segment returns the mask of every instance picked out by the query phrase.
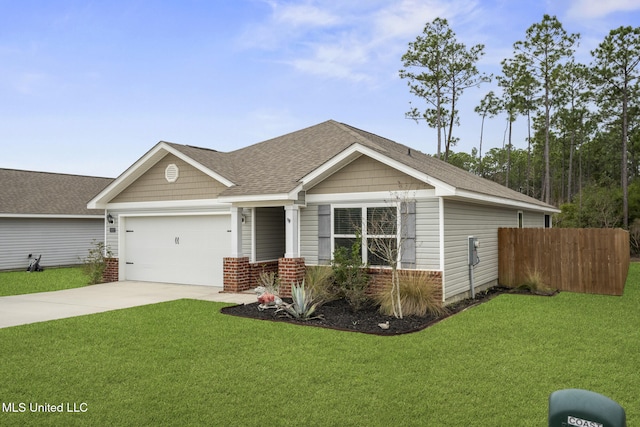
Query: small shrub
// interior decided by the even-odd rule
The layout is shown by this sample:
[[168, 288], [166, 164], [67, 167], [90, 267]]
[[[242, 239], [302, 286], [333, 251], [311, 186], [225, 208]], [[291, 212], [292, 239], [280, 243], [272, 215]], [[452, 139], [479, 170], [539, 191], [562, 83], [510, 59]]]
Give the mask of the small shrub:
[[[427, 272], [418, 270], [414, 271], [398, 270], [399, 277], [400, 297], [403, 315], [408, 316], [414, 315], [422, 317], [429, 315], [440, 316], [446, 314], [447, 310], [442, 304], [439, 284]], [[379, 310], [382, 314], [389, 315], [393, 315], [392, 295], [390, 291], [392, 283], [388, 283], [381, 289], [374, 294], [374, 299], [380, 306]]]
[[103, 282], [103, 275], [106, 268], [106, 259], [111, 258], [113, 254], [110, 248], [103, 243], [105, 242], [94, 240], [88, 251], [88, 256], [82, 260], [84, 273], [89, 277], [89, 284], [97, 284]]
[[310, 266], [306, 268], [305, 277], [305, 283], [307, 288], [315, 295], [319, 305], [339, 298], [339, 291], [336, 287], [333, 278], [333, 270], [327, 266]]
[[265, 288], [265, 291], [274, 295], [278, 295], [280, 283], [278, 276], [275, 272], [266, 272], [264, 271], [259, 274], [258, 279], [258, 286], [261, 286]]
[[331, 264], [333, 269], [334, 281], [339, 291], [339, 295], [345, 298], [354, 311], [362, 310], [370, 301], [369, 297], [366, 293], [369, 277], [364, 268], [361, 258], [361, 246], [360, 239], [356, 237], [356, 240], [350, 249], [344, 247], [340, 247], [335, 250], [333, 259]]

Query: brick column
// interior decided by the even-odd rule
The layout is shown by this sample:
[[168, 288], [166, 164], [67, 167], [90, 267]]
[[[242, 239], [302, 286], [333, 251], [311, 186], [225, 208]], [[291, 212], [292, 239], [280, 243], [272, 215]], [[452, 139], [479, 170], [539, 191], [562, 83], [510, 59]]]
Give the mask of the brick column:
[[119, 279], [119, 262], [118, 258], [105, 258], [104, 263], [105, 261], [105, 268], [103, 272], [102, 279], [102, 283], [117, 282]]
[[223, 290], [226, 292], [240, 292], [251, 289], [252, 285], [251, 280], [251, 268], [249, 262], [249, 257], [241, 257], [237, 258], [233, 257], [225, 257], [223, 260], [224, 275], [223, 284]]
[[280, 280], [280, 285], [279, 292], [280, 296], [291, 296], [291, 284], [301, 284], [305, 276], [306, 268], [304, 258], [280, 258], [278, 262], [278, 276]]

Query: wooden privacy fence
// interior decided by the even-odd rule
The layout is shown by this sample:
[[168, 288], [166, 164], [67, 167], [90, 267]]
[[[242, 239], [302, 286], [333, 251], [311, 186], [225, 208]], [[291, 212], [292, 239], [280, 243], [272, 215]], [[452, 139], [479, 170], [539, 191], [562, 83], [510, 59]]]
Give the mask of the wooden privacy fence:
[[627, 231], [620, 229], [509, 228], [499, 228], [498, 233], [499, 263], [499, 283], [506, 286], [517, 286], [523, 283], [529, 274], [538, 273], [545, 284], [563, 291], [615, 295], [622, 295], [629, 267], [630, 257], [629, 235]]

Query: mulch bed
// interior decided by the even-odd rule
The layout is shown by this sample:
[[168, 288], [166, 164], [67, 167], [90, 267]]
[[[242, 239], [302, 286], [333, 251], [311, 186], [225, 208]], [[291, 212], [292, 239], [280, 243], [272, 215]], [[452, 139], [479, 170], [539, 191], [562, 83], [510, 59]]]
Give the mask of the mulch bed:
[[[414, 332], [422, 330], [436, 323], [445, 318], [487, 301], [498, 295], [506, 293], [534, 294], [527, 290], [518, 290], [497, 286], [476, 294], [475, 299], [466, 299], [447, 306], [448, 312], [442, 316], [428, 316], [424, 317], [406, 316], [402, 319], [398, 319], [392, 316], [386, 316], [379, 313], [377, 307], [371, 306], [359, 311], [354, 312], [345, 300], [341, 299], [327, 303], [318, 308], [314, 314], [321, 318], [306, 320], [300, 320], [288, 317], [282, 313], [275, 313], [275, 309], [258, 310], [258, 302], [222, 308], [221, 312], [225, 314], [270, 321], [284, 322], [308, 326], [322, 327], [339, 330], [389, 336]], [[385, 330], [378, 325], [389, 322], [389, 328]], [[556, 295], [556, 292], [543, 295]]]

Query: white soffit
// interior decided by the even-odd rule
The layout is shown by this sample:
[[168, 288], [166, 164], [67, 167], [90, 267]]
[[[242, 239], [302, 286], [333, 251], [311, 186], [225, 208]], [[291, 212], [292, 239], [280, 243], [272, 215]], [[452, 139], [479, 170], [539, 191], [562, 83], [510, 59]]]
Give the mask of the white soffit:
[[492, 205], [499, 205], [522, 209], [530, 211], [549, 212], [553, 212], [557, 213], [562, 212], [558, 209], [553, 207], [548, 207], [511, 199], [492, 196], [466, 191], [458, 191], [455, 197], [451, 197], [451, 199], [458, 199], [462, 201], [473, 201], [477, 203]]

